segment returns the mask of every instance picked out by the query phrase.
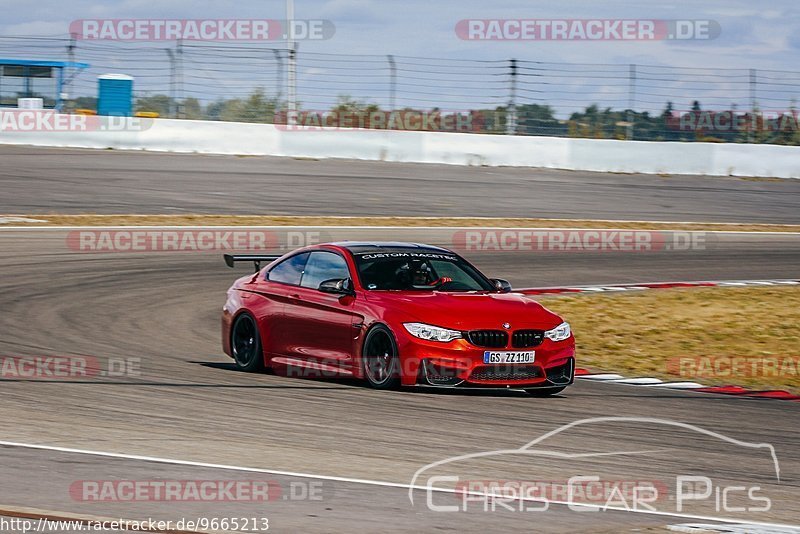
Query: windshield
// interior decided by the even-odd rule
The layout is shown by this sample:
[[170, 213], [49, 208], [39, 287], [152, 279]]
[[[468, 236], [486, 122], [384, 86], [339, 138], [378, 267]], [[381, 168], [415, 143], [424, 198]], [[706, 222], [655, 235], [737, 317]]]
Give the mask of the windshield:
[[413, 251], [354, 252], [355, 260], [362, 285], [369, 290], [405, 290], [428, 291], [432, 290], [447, 291], [490, 291], [496, 289], [483, 275], [457, 255], [437, 252]]

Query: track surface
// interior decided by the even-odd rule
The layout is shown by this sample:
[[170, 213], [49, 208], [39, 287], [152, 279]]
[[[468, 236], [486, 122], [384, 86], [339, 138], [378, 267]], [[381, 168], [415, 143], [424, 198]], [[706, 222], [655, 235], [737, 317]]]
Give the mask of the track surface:
[[349, 161], [301, 161], [284, 158], [182, 155], [110, 151], [53, 149], [0, 146], [0, 213], [131, 213], [164, 214], [178, 213], [255, 214], [487, 216], [686, 221], [800, 223], [800, 180], [754, 180], [718, 177], [627, 175], [516, 168], [493, 168]]
[[[464, 468], [462, 478], [563, 481], [574, 475], [593, 474], [612, 480], [658, 480], [672, 486], [680, 473], [713, 476], [715, 483], [757, 485], [767, 488], [774, 507], [769, 513], [737, 515], [752, 520], [794, 522], [800, 513], [796, 498], [800, 481], [800, 426], [796, 403], [754, 401], [674, 391], [580, 383], [559, 398], [539, 401], [517, 393], [376, 392], [348, 382], [305, 380], [236, 372], [219, 348], [218, 317], [225, 290], [237, 272], [225, 268], [218, 253], [81, 254], [66, 250], [63, 230], [0, 231], [0, 323], [0, 353], [8, 355], [58, 354], [141, 359], [141, 376], [68, 383], [1, 382], [0, 431], [5, 440], [404, 483], [424, 464], [458, 454], [517, 447], [564, 424], [581, 418], [614, 415], [664, 418], [694, 424], [744, 441], [772, 443], [783, 468], [777, 485], [766, 454], [723, 444], [692, 432], [657, 425], [601, 424], [575, 429], [553, 441], [552, 449], [569, 452], [654, 451], [646, 454], [572, 460], [485, 461]], [[683, 523], [684, 519], [619, 512], [585, 515], [557, 505], [545, 513], [433, 513], [424, 508], [424, 495], [412, 509], [405, 490], [323, 481], [322, 501], [280, 501], [272, 503], [88, 503], [71, 500], [67, 489], [77, 480], [138, 479], [240, 479], [244, 474], [0, 447], [1, 504], [108, 516], [177, 518], [199, 516], [265, 515], [271, 518], [274, 531], [342, 531], [357, 528], [369, 532], [445, 529], [480, 532], [496, 527], [561, 532], [587, 531], [608, 532]], [[598, 283], [617, 273], [616, 281], [699, 277], [709, 259], [664, 262], [660, 254], [635, 255], [638, 265], [627, 271], [628, 254], [591, 273], [597, 254], [531, 255], [482, 253], [470, 258], [489, 272], [506, 274], [517, 283]], [[732, 250], [743, 247], [738, 237], [718, 268], [736, 277], [747, 272]], [[689, 512], [736, 517], [697, 504]], [[296, 478], [264, 475], [286, 488]], [[790, 276], [792, 257], [772, 274]], [[763, 243], [749, 245], [755, 258]], [[571, 264], [584, 269], [564, 271]]]

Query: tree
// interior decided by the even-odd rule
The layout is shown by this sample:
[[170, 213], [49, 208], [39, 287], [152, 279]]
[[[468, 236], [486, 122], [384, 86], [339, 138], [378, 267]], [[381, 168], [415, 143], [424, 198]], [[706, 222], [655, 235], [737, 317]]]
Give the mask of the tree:
[[665, 108], [662, 112], [661, 117], [665, 119], [672, 117], [674, 110], [673, 103], [670, 101], [668, 101]]
[[96, 110], [98, 101], [97, 97], [91, 97], [81, 96], [83, 97], [78, 97], [70, 101], [66, 108], [72, 110], [79, 109], [83, 109]]
[[188, 119], [195, 120], [199, 120], [204, 118], [202, 106], [197, 98], [190, 97], [183, 101], [183, 118]]
[[[388, 121], [380, 121], [373, 125], [371, 119], [371, 114], [381, 111], [379, 106], [373, 103], [368, 103], [356, 100], [348, 95], [340, 95], [337, 99], [337, 104], [330, 110], [334, 117], [336, 124], [341, 127], [382, 128], [386, 128], [390, 126]], [[403, 113], [408, 111], [404, 111], [398, 112], [398, 117]], [[402, 119], [399, 124], [402, 126]]]
[[517, 119], [519, 127], [518, 130], [522, 133], [544, 135], [564, 135], [566, 131], [563, 125], [554, 117], [554, 111], [549, 105], [529, 104], [525, 104], [517, 107]]
[[247, 98], [241, 99], [233, 99], [225, 101], [219, 111], [219, 119], [224, 121], [237, 122], [270, 123], [274, 121], [275, 112], [278, 103], [276, 99], [272, 98], [268, 98], [262, 88], [256, 88]]

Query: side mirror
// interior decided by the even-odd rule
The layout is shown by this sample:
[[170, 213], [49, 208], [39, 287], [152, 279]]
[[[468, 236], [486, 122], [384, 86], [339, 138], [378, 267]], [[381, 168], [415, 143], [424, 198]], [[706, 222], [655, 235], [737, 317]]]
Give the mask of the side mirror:
[[354, 296], [355, 292], [352, 287], [352, 282], [348, 277], [343, 279], [331, 279], [323, 281], [320, 285], [318, 289], [321, 292], [332, 294]]
[[502, 279], [490, 279], [497, 291], [501, 291], [507, 293], [512, 291], [512, 287], [510, 283], [506, 280]]

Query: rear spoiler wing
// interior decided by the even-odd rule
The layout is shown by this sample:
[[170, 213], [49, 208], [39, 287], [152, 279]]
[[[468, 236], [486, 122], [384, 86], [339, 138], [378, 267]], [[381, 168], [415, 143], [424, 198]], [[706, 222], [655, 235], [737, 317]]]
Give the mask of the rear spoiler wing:
[[261, 262], [272, 262], [283, 256], [279, 255], [268, 255], [246, 254], [242, 255], [224, 254], [224, 261], [228, 267], [233, 268], [237, 262], [247, 262], [251, 261], [254, 263], [255, 271], [256, 272], [260, 271], [261, 266]]

